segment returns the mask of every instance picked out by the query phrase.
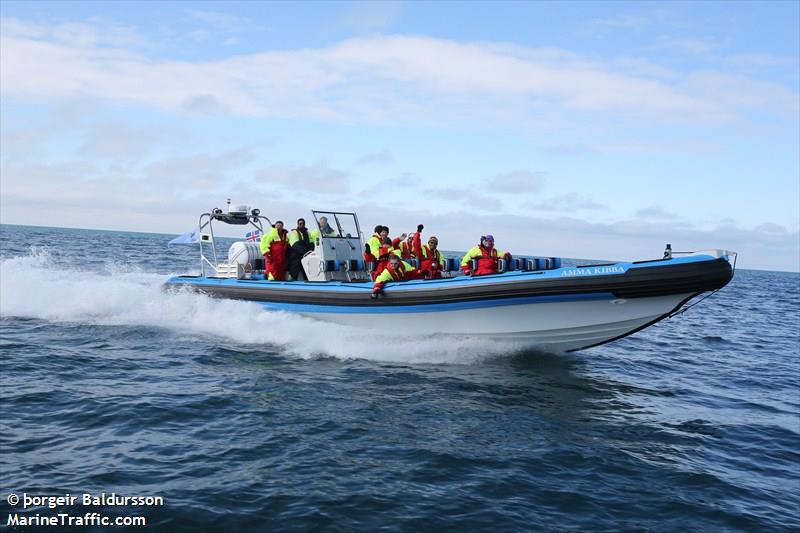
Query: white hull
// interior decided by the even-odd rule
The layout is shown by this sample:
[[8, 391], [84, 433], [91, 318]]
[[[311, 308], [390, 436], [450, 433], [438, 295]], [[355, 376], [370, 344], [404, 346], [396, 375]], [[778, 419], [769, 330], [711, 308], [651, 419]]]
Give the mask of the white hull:
[[428, 312], [399, 313], [395, 312], [382, 313], [373, 311], [367, 315], [356, 313], [326, 313], [303, 312], [302, 314], [321, 320], [357, 327], [390, 331], [408, 331], [417, 334], [474, 335], [517, 341], [526, 346], [557, 352], [576, 350], [603, 343], [630, 333], [666, 315], [691, 296], [691, 293], [664, 296], [626, 299], [586, 300], [522, 304], [486, 308]]

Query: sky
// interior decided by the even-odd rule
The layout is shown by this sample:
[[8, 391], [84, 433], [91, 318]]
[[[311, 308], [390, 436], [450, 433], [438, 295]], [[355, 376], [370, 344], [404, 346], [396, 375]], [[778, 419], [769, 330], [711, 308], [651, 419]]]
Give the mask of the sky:
[[220, 2], [47, 2], [2, 0], [0, 10], [0, 223], [180, 233], [194, 228], [198, 215], [233, 199], [289, 224], [312, 209], [356, 211], [367, 238], [376, 224], [387, 224], [395, 236], [425, 224], [425, 233], [438, 235], [443, 250], [466, 250], [490, 232], [501, 249], [519, 254], [625, 260], [660, 257], [667, 242], [676, 250], [719, 248], [738, 251], [740, 267], [800, 272], [800, 2]]

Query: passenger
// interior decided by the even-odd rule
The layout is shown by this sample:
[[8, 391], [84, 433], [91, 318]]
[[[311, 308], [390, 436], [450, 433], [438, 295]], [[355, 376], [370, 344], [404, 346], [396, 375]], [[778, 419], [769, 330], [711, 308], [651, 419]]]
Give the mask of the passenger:
[[377, 248], [380, 248], [379, 244], [382, 242], [382, 238], [380, 234], [383, 227], [382, 225], [378, 225], [374, 227], [374, 232], [370, 239], [365, 244], [365, 248], [363, 256], [365, 263], [373, 263], [377, 264], [378, 259], [372, 252], [372, 248], [371, 244], [373, 241], [378, 244]]
[[375, 280], [372, 293], [371, 298], [375, 299], [383, 295], [383, 288], [387, 282], [400, 282], [412, 279], [420, 279], [426, 275], [425, 271], [415, 269], [405, 262], [396, 254], [391, 254], [385, 268]]
[[430, 274], [425, 279], [440, 279], [442, 276], [442, 272], [445, 266], [445, 260], [438, 248], [438, 238], [432, 235], [428, 240], [428, 245], [421, 246], [421, 233], [424, 228], [421, 224], [417, 226], [417, 231], [413, 236], [413, 245], [415, 256], [420, 259], [420, 270], [427, 270]]
[[383, 226], [383, 231], [381, 232], [381, 236], [383, 244], [391, 249], [394, 249], [393, 241], [389, 236], [389, 230], [388, 226]]
[[[511, 254], [506, 252], [498, 251], [494, 246], [494, 239], [492, 235], [481, 236], [480, 245], [472, 248], [465, 254], [461, 262], [461, 269], [466, 274], [478, 275], [495, 274], [498, 272], [497, 258], [502, 257], [505, 259], [511, 259]], [[477, 268], [473, 269], [473, 260], [478, 260]]]
[[318, 228], [310, 232], [310, 238], [312, 243], [316, 243], [321, 234], [324, 237], [337, 237], [339, 236], [335, 229], [328, 223], [327, 217], [323, 216], [318, 219], [319, 230]]
[[409, 259], [415, 257], [413, 246], [413, 240], [414, 234], [409, 234], [403, 233], [402, 235], [392, 240], [392, 247], [399, 252], [402, 259]]
[[284, 228], [282, 221], [276, 221], [271, 231], [263, 236], [260, 243], [260, 249], [265, 258], [266, 264], [266, 270], [268, 274], [268, 280], [272, 280], [281, 281], [285, 280], [288, 247], [287, 232]]
[[307, 280], [301, 261], [305, 254], [313, 250], [315, 246], [306, 227], [304, 218], [297, 219], [297, 227], [292, 230], [288, 236], [288, 243], [289, 247], [288, 256], [288, 270], [289, 274], [293, 280]]
[[386, 266], [390, 255], [398, 255], [398, 252], [392, 247], [391, 240], [388, 236], [389, 234], [389, 228], [386, 226], [381, 226], [378, 235], [372, 237], [367, 243], [370, 249], [370, 254], [377, 259], [376, 267], [372, 274], [373, 281], [379, 276]]

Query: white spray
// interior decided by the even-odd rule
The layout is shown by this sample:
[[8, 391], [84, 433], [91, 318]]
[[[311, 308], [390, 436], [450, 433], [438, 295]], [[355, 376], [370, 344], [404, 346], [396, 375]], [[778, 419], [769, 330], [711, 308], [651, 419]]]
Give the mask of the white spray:
[[492, 340], [461, 337], [421, 337], [409, 332], [378, 332], [323, 322], [286, 312], [266, 310], [255, 303], [216, 299], [189, 292], [163, 292], [161, 288], [166, 276], [108, 264], [102, 272], [82, 270], [58, 264], [46, 250], [34, 249], [29, 255], [0, 260], [0, 316], [36, 318], [50, 321], [115, 326], [142, 326], [163, 328], [180, 332], [213, 336], [244, 344], [260, 344], [280, 347], [287, 354], [303, 358], [327, 356], [415, 363], [470, 363], [486, 356], [514, 352], [519, 346]]

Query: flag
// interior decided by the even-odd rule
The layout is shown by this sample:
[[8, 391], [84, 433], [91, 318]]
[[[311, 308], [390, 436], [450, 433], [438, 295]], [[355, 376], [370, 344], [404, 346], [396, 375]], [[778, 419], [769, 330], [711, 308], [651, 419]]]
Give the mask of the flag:
[[248, 241], [254, 242], [258, 242], [260, 241], [262, 236], [262, 232], [259, 230], [255, 230], [253, 231], [247, 232], [245, 235], [245, 240]]
[[168, 245], [185, 245], [198, 244], [200, 240], [200, 232], [199, 228], [185, 233], [169, 241]]

